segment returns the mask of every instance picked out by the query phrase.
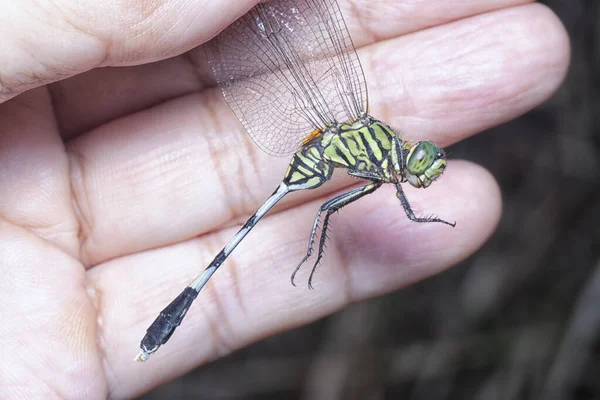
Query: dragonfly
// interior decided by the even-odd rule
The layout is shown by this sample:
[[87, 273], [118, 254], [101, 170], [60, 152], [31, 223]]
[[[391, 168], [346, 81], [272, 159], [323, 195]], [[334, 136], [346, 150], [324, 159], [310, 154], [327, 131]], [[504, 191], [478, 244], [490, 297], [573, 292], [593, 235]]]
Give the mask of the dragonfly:
[[426, 188], [442, 175], [447, 166], [446, 153], [431, 141], [410, 142], [402, 139], [389, 125], [369, 115], [367, 88], [363, 71], [337, 0], [263, 0], [205, 45], [205, 50], [216, 81], [227, 103], [257, 145], [267, 153], [276, 156], [291, 155], [291, 160], [279, 186], [257, 211], [252, 215], [205, 269], [162, 311], [147, 330], [135, 360], [143, 362], [169, 340], [201, 290], [239, 244], [264, 216], [285, 196], [291, 192], [317, 188], [329, 180], [336, 168], [346, 169], [348, 174], [363, 181], [363, 185], [336, 196], [322, 204], [317, 213], [310, 233], [306, 253], [291, 275], [292, 285], [298, 271], [311, 257], [317, 239], [318, 249], [308, 282], [311, 289], [313, 276], [322, 258], [332, 213], [375, 191], [384, 184], [395, 184], [396, 195], [408, 218], [419, 223], [441, 223], [454, 227], [456, 223], [446, 221], [435, 216], [416, 217], [402, 187], [405, 182], [416, 188]]

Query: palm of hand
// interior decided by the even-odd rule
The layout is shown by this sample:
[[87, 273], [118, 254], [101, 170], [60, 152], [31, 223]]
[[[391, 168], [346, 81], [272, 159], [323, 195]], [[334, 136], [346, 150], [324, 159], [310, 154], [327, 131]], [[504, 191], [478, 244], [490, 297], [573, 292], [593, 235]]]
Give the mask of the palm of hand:
[[[318, 274], [316, 292], [288, 287], [289, 274], [301, 256], [317, 205], [350, 182], [338, 180], [322, 191], [292, 195], [256, 229], [207, 288], [168, 347], [143, 366], [132, 362], [140, 339], [150, 321], [212, 257], [235, 230], [235, 225], [256, 209], [282, 178], [287, 160], [271, 158], [255, 149], [213, 88], [205, 90], [184, 56], [136, 67], [94, 70], [50, 85], [45, 84], [98, 65], [136, 64], [174, 55], [203, 41], [234, 17], [217, 2], [202, 11], [211, 24], [188, 29], [199, 16], [180, 17], [158, 10], [162, 20], [145, 19], [141, 25], [153, 27], [137, 37], [129, 31], [112, 33], [130, 38], [131, 48], [102, 46], [101, 56], [91, 51], [80, 31], [68, 33], [78, 45], [63, 50], [69, 57], [39, 52], [44, 72], [34, 73], [36, 64], [17, 51], [9, 56], [18, 70], [4, 73], [0, 141], [1, 285], [0, 379], [8, 384], [0, 388], [0, 397], [80, 398], [131, 397], [236, 348], [272, 333], [316, 319], [353, 301], [390, 291], [447, 268], [475, 250], [491, 232], [500, 214], [499, 197], [493, 179], [476, 165], [452, 161], [446, 175], [428, 191], [407, 191], [410, 199], [423, 213], [434, 212], [460, 223], [450, 235], [444, 227], [409, 224], [393, 194], [385, 189], [347, 209], [337, 221], [325, 267]], [[428, 6], [389, 7], [389, 20], [402, 21], [397, 26], [377, 24], [378, 7], [357, 3], [364, 20], [347, 20], [366, 72], [373, 115], [401, 127], [415, 139], [432, 139], [444, 145], [516, 116], [546, 99], [562, 80], [568, 61], [568, 45], [559, 22], [539, 4], [507, 8], [526, 1], [498, 1], [492, 13], [488, 4], [454, 6], [450, 15], [439, 0]], [[499, 41], [496, 28], [511, 36]], [[157, 34], [170, 40], [156, 41]]]

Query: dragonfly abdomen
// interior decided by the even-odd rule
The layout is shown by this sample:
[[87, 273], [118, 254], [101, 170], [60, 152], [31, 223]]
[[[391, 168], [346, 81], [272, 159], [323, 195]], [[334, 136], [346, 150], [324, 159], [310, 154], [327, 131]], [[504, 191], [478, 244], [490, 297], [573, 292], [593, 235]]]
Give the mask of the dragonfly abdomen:
[[318, 187], [331, 178], [333, 170], [333, 166], [324, 160], [321, 146], [317, 143], [308, 145], [304, 147], [293, 155], [285, 175], [283, 181], [291, 190], [309, 189]]

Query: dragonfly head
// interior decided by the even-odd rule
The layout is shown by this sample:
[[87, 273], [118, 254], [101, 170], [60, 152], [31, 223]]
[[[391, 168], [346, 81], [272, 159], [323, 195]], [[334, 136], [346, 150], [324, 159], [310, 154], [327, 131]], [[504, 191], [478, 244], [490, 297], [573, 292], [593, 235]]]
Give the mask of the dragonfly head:
[[405, 162], [404, 178], [413, 186], [417, 188], [426, 188], [435, 180], [443, 174], [447, 164], [445, 152], [432, 142], [428, 141], [421, 141], [409, 147], [406, 155]]

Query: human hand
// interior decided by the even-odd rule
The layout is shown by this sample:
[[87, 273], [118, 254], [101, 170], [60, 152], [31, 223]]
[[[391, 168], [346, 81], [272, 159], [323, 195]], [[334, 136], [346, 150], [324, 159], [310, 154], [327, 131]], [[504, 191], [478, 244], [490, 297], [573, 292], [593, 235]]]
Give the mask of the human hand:
[[[409, 222], [391, 188], [382, 189], [347, 208], [335, 218], [328, 254], [314, 281], [317, 291], [290, 287], [289, 276], [303, 254], [315, 212], [323, 201], [356, 181], [339, 179], [318, 190], [290, 194], [244, 241], [202, 293], [171, 340], [146, 364], [132, 362], [142, 336], [159, 311], [209, 262], [247, 216], [253, 213], [280, 182], [289, 159], [268, 157], [251, 142], [214, 88], [207, 88], [184, 55], [162, 61], [197, 46], [252, 6], [252, 2], [171, 2], [117, 2], [7, 3], [2, 18], [3, 31], [0, 64], [0, 216], [0, 267], [3, 278], [0, 282], [0, 398], [127, 398], [136, 396], [193, 368], [268, 335], [320, 318], [352, 302], [386, 293], [439, 272], [468, 256], [486, 240], [501, 215], [499, 193], [491, 175], [471, 163], [451, 160], [444, 176], [427, 190], [406, 189], [408, 198], [421, 214], [434, 213], [458, 223], [457, 227]], [[441, 0], [381, 2], [339, 0], [366, 74], [372, 115], [402, 129], [408, 139], [430, 139], [444, 146], [519, 115], [545, 100], [563, 80], [568, 63], [568, 39], [557, 18], [543, 6], [520, 0], [449, 2]], [[132, 67], [93, 69], [98, 66], [128, 66]]]

